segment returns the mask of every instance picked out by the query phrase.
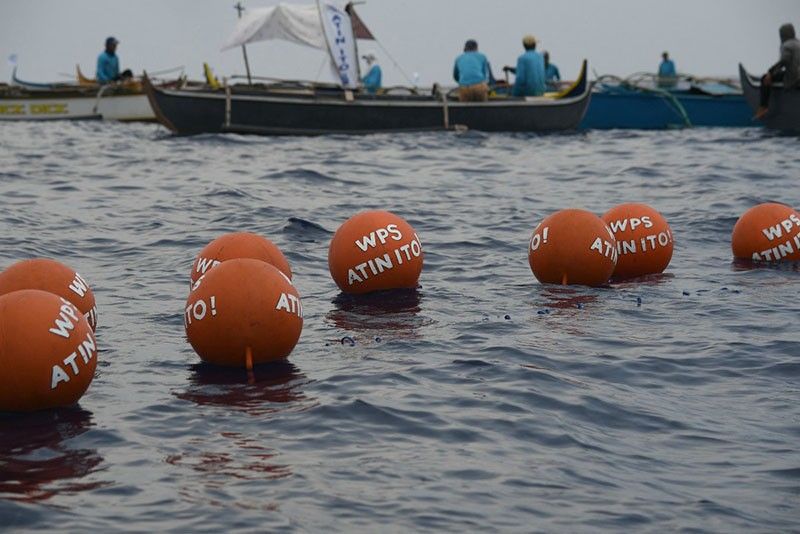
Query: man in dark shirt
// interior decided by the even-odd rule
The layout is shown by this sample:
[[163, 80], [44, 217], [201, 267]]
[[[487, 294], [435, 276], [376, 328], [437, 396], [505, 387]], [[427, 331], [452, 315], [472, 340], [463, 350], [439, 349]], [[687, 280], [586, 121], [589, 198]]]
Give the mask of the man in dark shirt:
[[769, 98], [772, 84], [783, 81], [784, 90], [800, 88], [800, 41], [796, 38], [794, 26], [788, 23], [780, 26], [779, 33], [781, 39], [780, 60], [762, 77], [761, 82], [760, 106], [753, 118], [760, 119], [768, 113]]

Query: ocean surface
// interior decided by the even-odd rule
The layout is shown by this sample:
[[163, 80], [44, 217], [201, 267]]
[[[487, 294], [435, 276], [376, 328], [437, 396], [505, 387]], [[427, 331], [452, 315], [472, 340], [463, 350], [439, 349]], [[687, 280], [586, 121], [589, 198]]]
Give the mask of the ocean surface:
[[[0, 417], [0, 530], [203, 532], [609, 531], [788, 532], [800, 526], [800, 268], [791, 265], [755, 269], [732, 262], [729, 235], [739, 215], [757, 203], [776, 200], [800, 207], [800, 146], [797, 138], [775, 136], [760, 129], [701, 129], [657, 132], [611, 131], [546, 136], [451, 133], [312, 138], [265, 138], [230, 135], [175, 138], [156, 125], [97, 123], [0, 123], [0, 269], [22, 258], [47, 256], [63, 261], [84, 275], [97, 296], [99, 361], [96, 378], [77, 409]], [[289, 258], [306, 315], [302, 337], [287, 363], [259, 369], [251, 385], [244, 372], [203, 367], [185, 338], [182, 318], [192, 259], [209, 240], [230, 231], [255, 231], [273, 240]], [[650, 204], [666, 215], [676, 240], [673, 261], [663, 276], [594, 289], [541, 285], [527, 264], [527, 244], [537, 223], [559, 208], [580, 207], [599, 213], [628, 200]], [[388, 209], [408, 219], [423, 240], [425, 263], [419, 291], [360, 299], [341, 297], [327, 270], [327, 248], [333, 233], [345, 219], [364, 209]]]

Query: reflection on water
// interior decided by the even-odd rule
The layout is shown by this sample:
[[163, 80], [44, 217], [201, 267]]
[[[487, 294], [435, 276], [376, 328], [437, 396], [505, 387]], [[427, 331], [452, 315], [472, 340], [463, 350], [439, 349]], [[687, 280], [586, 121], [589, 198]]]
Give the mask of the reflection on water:
[[757, 261], [738, 258], [734, 258], [731, 264], [732, 271], [747, 271], [759, 269], [771, 269], [783, 271], [796, 272], [800, 271], [800, 262], [794, 261], [783, 261], [779, 262]]
[[83, 478], [99, 469], [104, 459], [93, 449], [78, 449], [70, 447], [65, 441], [85, 433], [94, 425], [91, 412], [78, 408], [68, 408], [25, 414], [0, 414], [0, 498], [27, 502], [44, 501], [55, 495], [87, 491], [103, 486], [104, 482], [79, 482]]
[[400, 289], [360, 295], [350, 295], [342, 293], [336, 296], [332, 301], [334, 308], [327, 313], [326, 320], [338, 329], [353, 332], [361, 336], [355, 336], [355, 340], [373, 340], [391, 337], [411, 339], [419, 337], [418, 329], [431, 323], [430, 319], [420, 314], [423, 295], [416, 289]]
[[287, 404], [296, 403], [304, 407], [308, 405], [308, 400], [301, 390], [302, 386], [307, 383], [307, 379], [294, 364], [285, 360], [256, 366], [249, 372], [244, 369], [214, 366], [204, 363], [195, 364], [190, 367], [189, 386], [185, 391], [174, 393], [177, 398], [190, 401], [202, 406], [206, 405], [227, 406], [240, 409], [252, 415], [259, 415], [287, 411]]

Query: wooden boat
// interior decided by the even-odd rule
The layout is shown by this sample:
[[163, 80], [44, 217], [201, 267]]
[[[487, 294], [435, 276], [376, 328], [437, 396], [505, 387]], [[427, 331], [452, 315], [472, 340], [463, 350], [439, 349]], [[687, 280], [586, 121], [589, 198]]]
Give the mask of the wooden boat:
[[[103, 85], [92, 83], [41, 83], [25, 81], [18, 78], [15, 67], [12, 76], [12, 84], [0, 86], [0, 120], [88, 120], [155, 121], [155, 116], [139, 80]], [[160, 82], [166, 85], [175, 85], [179, 82]], [[185, 84], [185, 80], [178, 81]]]
[[[488, 131], [542, 132], [577, 128], [589, 102], [591, 91], [586, 79], [586, 61], [576, 83], [566, 91], [554, 97], [533, 97], [529, 98], [497, 97], [484, 102], [459, 103], [453, 91], [446, 92], [436, 88], [422, 95], [417, 88], [390, 88], [371, 95], [361, 88], [357, 39], [375, 39], [356, 14], [351, 2], [343, 9], [326, 0], [307, 5], [283, 4], [250, 10], [239, 22], [222, 49], [243, 48], [248, 83], [217, 83], [206, 67], [207, 84], [202, 88], [188, 87], [176, 89], [155, 87], [145, 75], [144, 86], [158, 120], [173, 132], [182, 135], [225, 132], [271, 135], [314, 135], [344, 133], [403, 132], [465, 128]], [[273, 39], [285, 40], [327, 52], [332, 73], [339, 83], [325, 84], [258, 78], [256, 83], [250, 73], [244, 45]]]
[[[773, 84], [771, 91], [767, 114], [760, 120], [767, 128], [790, 132], [800, 132], [800, 88], [785, 90], [782, 84]], [[760, 79], [749, 74], [740, 63], [739, 68], [742, 87], [747, 102], [754, 114], [760, 105]]]
[[10, 85], [0, 88], [0, 121], [9, 120], [89, 120], [154, 121], [155, 117], [146, 96], [140, 91], [136, 91], [122, 86], [84, 87], [78, 86], [31, 90], [23, 87]]
[[463, 128], [491, 132], [552, 132], [577, 128], [589, 104], [592, 90], [586, 79], [586, 61], [574, 86], [556, 97], [498, 97], [485, 102], [459, 102], [453, 92], [421, 95], [410, 89], [402, 95], [389, 92], [373, 95], [357, 90], [349, 91], [336, 86], [287, 82], [227, 85], [220, 89], [202, 88], [171, 89], [155, 87], [145, 75], [144, 88], [158, 120], [174, 133], [182, 135], [225, 132], [268, 135], [314, 135], [344, 133], [364, 134], [368, 133], [440, 130]]
[[581, 124], [582, 129], [664, 129], [690, 127], [742, 127], [753, 126], [752, 116], [741, 90], [728, 84], [704, 82], [690, 78], [673, 87], [668, 88], [660, 87], [652, 79], [644, 84], [642, 79], [623, 79], [602, 77], [595, 85], [591, 103]]

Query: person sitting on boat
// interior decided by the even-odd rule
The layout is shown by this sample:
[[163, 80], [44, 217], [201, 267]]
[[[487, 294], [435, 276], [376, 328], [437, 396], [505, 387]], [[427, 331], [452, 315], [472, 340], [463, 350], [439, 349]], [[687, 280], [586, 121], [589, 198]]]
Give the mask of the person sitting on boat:
[[485, 55], [479, 52], [477, 40], [469, 39], [464, 46], [464, 52], [456, 58], [452, 75], [459, 85], [459, 101], [464, 102], [488, 101], [489, 82], [492, 77], [488, 60]]
[[549, 51], [543, 51], [543, 55], [545, 67], [545, 77], [547, 90], [551, 91], [555, 91], [559, 90], [560, 74], [558, 67], [550, 61]]
[[108, 37], [105, 42], [105, 50], [98, 57], [96, 71], [96, 79], [99, 84], [104, 84], [127, 79], [132, 78], [132, 73], [129, 69], [120, 73], [119, 68], [119, 61], [116, 53], [116, 49], [119, 42], [115, 37]]
[[526, 35], [523, 39], [523, 45], [525, 52], [521, 55], [518, 58], [516, 67], [505, 66], [503, 70], [514, 73], [515, 75], [515, 82], [512, 91], [513, 96], [540, 96], [544, 94], [546, 89], [546, 79], [544, 58], [535, 50], [537, 43], [536, 38], [531, 35]]
[[382, 72], [381, 68], [377, 63], [377, 59], [375, 55], [371, 53], [369, 53], [362, 56], [366, 63], [369, 70], [366, 75], [362, 78], [362, 83], [367, 93], [374, 94], [381, 88], [382, 78]]
[[677, 73], [674, 61], [671, 60], [667, 51], [662, 52], [662, 61], [659, 66], [658, 73], [658, 85], [664, 87], [671, 87], [677, 85]]
[[779, 33], [781, 41], [780, 54], [780, 60], [770, 68], [768, 72], [761, 78], [760, 97], [760, 106], [756, 113], [754, 118], [759, 119], [763, 118], [768, 111], [768, 107], [771, 87], [775, 82], [783, 82], [784, 89], [791, 89], [800, 88], [800, 41], [796, 38], [794, 26], [788, 23], [780, 26]]

